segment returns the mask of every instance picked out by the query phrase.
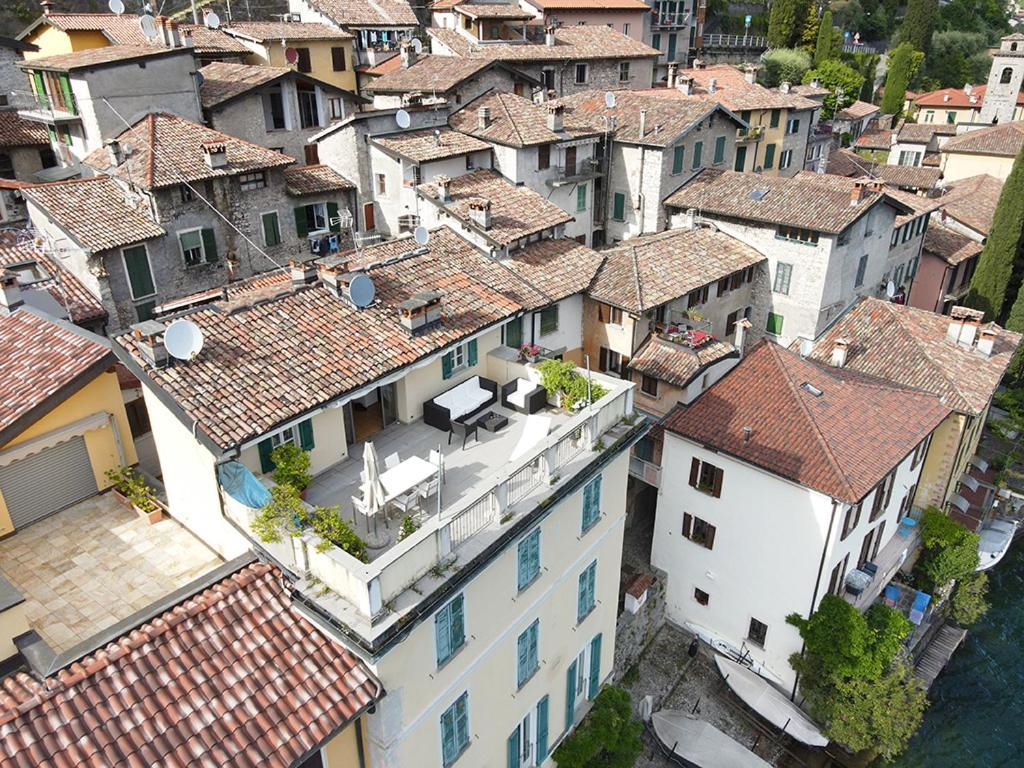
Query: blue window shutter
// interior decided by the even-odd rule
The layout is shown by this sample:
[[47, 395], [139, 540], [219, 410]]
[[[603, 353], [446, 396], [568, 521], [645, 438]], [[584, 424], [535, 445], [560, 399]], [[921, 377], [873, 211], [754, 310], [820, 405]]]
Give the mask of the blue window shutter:
[[452, 650], [450, 644], [450, 621], [449, 606], [445, 606], [438, 613], [435, 618], [435, 628], [437, 651], [437, 659], [439, 665], [450, 657]]
[[539, 667], [539, 618], [531, 626], [528, 631], [530, 639], [529, 644], [529, 649], [528, 668], [531, 672]]
[[573, 725], [575, 706], [575, 688], [576, 680], [577, 662], [575, 659], [570, 665], [567, 674], [566, 693], [565, 716], [565, 730], [567, 731], [571, 729]]
[[476, 365], [478, 361], [477, 340], [475, 339], [468, 342], [466, 351], [468, 364], [471, 367]]
[[529, 673], [529, 656], [530, 628], [522, 632], [517, 639], [517, 685], [520, 686], [524, 683]]
[[578, 621], [582, 620], [587, 611], [586, 605], [587, 593], [587, 575], [588, 571], [584, 570], [579, 576], [578, 591], [578, 608], [577, 619]]
[[452, 653], [463, 645], [465, 637], [464, 628], [464, 600], [463, 595], [460, 595], [450, 603], [450, 646]]
[[520, 764], [519, 753], [519, 740], [520, 728], [518, 725], [508, 739], [507, 746], [507, 754], [508, 758], [507, 762], [508, 768], [519, 768]]
[[449, 352], [442, 356], [441, 360], [442, 366], [442, 378], [447, 379], [451, 378], [453, 365], [452, 354]]
[[541, 765], [546, 757], [548, 749], [548, 717], [549, 699], [546, 694], [540, 701], [537, 706], [536, 747], [537, 765]]
[[530, 559], [530, 566], [531, 572], [534, 576], [539, 573], [540, 565], [540, 530], [538, 527], [531, 536]]
[[302, 449], [308, 451], [313, 450], [315, 446], [312, 421], [308, 419], [298, 425], [299, 442]]
[[588, 609], [591, 608], [595, 605], [596, 593], [596, 561], [591, 564], [588, 570]]
[[455, 733], [455, 704], [442, 714], [441, 719], [443, 763], [448, 766], [454, 759], [457, 753]]
[[272, 441], [268, 438], [259, 442], [257, 447], [261, 466], [261, 472], [266, 473], [274, 471], [275, 465], [271, 457], [273, 449]]
[[531, 538], [529, 537], [522, 540], [518, 546], [518, 589], [522, 590], [527, 585], [530, 580], [530, 562]]
[[455, 705], [455, 728], [456, 744], [457, 750], [461, 750], [469, 741], [468, 714], [468, 698], [465, 692], [457, 701]]
[[600, 684], [600, 667], [601, 645], [602, 637], [600, 633], [593, 638], [591, 645], [590, 670], [590, 682], [588, 698], [592, 699], [597, 695]]

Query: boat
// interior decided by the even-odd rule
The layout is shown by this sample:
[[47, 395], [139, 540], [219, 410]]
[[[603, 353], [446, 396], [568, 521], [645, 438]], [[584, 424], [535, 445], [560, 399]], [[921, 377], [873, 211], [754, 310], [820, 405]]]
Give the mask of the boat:
[[976, 570], [981, 571], [990, 569], [1001, 561], [1008, 551], [1020, 522], [1003, 518], [995, 518], [989, 522], [985, 524], [980, 531], [979, 550], [979, 564]]
[[752, 657], [749, 651], [737, 647], [722, 637], [706, 627], [692, 622], [686, 621], [684, 625], [687, 630], [693, 633], [718, 653], [728, 658], [743, 664], [761, 676], [769, 679], [777, 685], [784, 686], [784, 681], [770, 669]]
[[728, 686], [747, 706], [788, 735], [808, 746], [821, 747], [827, 746], [829, 741], [811, 719], [783, 693], [764, 678], [758, 675], [750, 669], [723, 656], [716, 656], [715, 661]]
[[652, 724], [654, 733], [665, 749], [682, 760], [683, 764], [695, 768], [771, 768], [770, 764], [710, 724], [686, 712], [674, 710], [663, 710], [652, 714]]

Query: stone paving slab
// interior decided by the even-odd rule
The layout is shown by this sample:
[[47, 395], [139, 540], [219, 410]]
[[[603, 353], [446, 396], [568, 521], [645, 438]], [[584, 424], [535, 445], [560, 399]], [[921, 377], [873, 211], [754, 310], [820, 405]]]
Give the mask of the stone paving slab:
[[222, 564], [222, 559], [173, 519], [167, 518], [151, 526], [108, 492], [82, 502], [19, 531], [0, 542], [0, 571], [26, 597], [25, 612], [29, 623], [57, 653], [70, 648]]

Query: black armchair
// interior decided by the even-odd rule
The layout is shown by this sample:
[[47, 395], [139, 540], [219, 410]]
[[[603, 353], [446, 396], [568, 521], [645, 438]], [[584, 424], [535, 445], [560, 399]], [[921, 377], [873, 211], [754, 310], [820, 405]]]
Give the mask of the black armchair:
[[457, 435], [462, 437], [462, 449], [465, 449], [468, 438], [472, 436], [475, 440], [479, 441], [478, 432], [479, 425], [476, 419], [470, 422], [455, 420], [450, 421], [450, 428], [448, 440], [450, 446], [453, 435]]
[[[547, 392], [542, 386], [537, 385], [524, 396], [521, 405], [508, 399], [516, 393], [522, 379], [514, 379], [501, 387], [501, 402], [504, 407], [528, 415], [537, 413], [547, 405]], [[513, 399], [518, 401], [518, 397]]]

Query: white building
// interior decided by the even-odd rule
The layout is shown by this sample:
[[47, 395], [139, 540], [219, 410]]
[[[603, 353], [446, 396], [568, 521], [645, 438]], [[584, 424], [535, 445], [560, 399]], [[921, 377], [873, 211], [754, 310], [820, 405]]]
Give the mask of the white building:
[[[792, 612], [808, 617], [827, 593], [842, 594], [861, 611], [869, 607], [901, 564], [908, 544], [899, 530], [900, 521], [909, 510], [931, 434], [949, 412], [936, 396], [808, 361], [768, 341], [760, 343], [731, 371], [689, 406], [678, 408], [666, 418], [652, 564], [668, 572], [667, 616], [710, 640], [720, 641], [737, 657], [747, 654], [755, 670], [787, 687], [796, 684], [788, 656], [801, 650], [800, 633], [785, 620]], [[858, 586], [866, 573], [849, 575], [869, 561], [878, 569], [862, 592]], [[842, 362], [846, 347], [836, 350], [836, 362]]]

